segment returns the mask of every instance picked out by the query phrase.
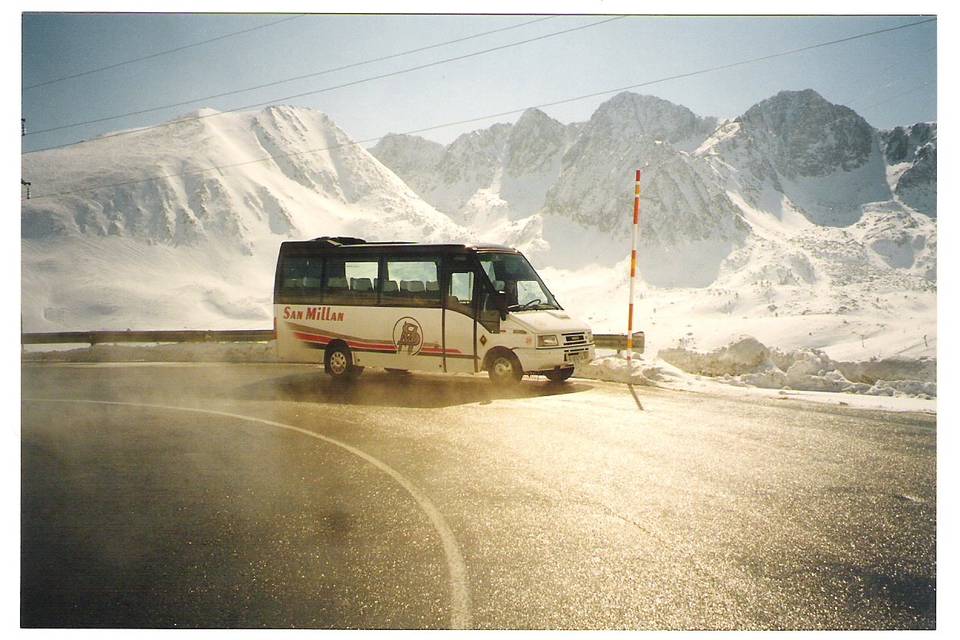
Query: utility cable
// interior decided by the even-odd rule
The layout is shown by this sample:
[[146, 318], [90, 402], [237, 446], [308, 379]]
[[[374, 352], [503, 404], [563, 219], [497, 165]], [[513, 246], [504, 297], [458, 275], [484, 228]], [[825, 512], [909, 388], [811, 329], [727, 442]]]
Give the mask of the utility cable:
[[[843, 103], [855, 101], [859, 92], [851, 91], [851, 87], [858, 88], [864, 85], [866, 78], [861, 77], [843, 87], [848, 91], [841, 94], [844, 98]], [[915, 62], [915, 59], [905, 58], [900, 58], [895, 62], [882, 68], [876, 72], [878, 75], [883, 74], [895, 68], [900, 67], [910, 62]], [[925, 54], [936, 50], [936, 46], [935, 46], [918, 51], [916, 55]], [[892, 80], [888, 85], [896, 81]]]
[[302, 17], [304, 15], [296, 15], [238, 31], [225, 34], [209, 39], [158, 52], [144, 56], [81, 72], [64, 76], [27, 86], [21, 90], [25, 91], [70, 79], [89, 75], [103, 71], [181, 51], [246, 33], [265, 28]]
[[204, 96], [110, 116], [97, 119], [79, 122], [31, 132], [33, 134], [97, 123], [179, 107], [270, 87], [350, 69], [458, 43], [497, 33], [519, 28], [547, 20], [554, 19], [560, 16], [546, 16], [525, 22], [478, 33], [464, 37], [446, 41], [375, 58], [359, 61], [341, 66], [277, 80], [266, 83]]
[[[624, 18], [626, 16], [618, 16], [567, 29], [458, 56], [443, 59], [399, 70], [305, 92], [285, 96], [212, 113], [182, 118], [155, 125], [122, 131], [100, 136], [95, 140], [100, 140], [169, 126], [180, 123], [220, 116], [224, 114], [247, 110], [297, 98], [301, 98], [368, 82], [397, 76], [441, 65], [511, 48], [593, 27]], [[121, 115], [108, 117], [27, 132], [28, 136], [107, 121], [144, 112], [140, 111]], [[59, 147], [49, 147], [29, 152], [43, 151]]]
[[882, 100], [863, 106], [857, 108], [861, 111], [875, 107], [901, 97], [905, 95], [914, 93], [916, 90], [932, 84], [932, 80], [928, 80], [921, 83], [914, 85], [907, 89], [887, 97]]
[[[672, 80], [694, 76], [820, 48], [932, 22], [934, 18], [830, 41], [769, 55], [665, 77], [636, 84], [525, 107], [401, 132], [399, 135], [409, 135], [521, 113], [532, 108], [540, 109], [647, 86]], [[284, 158], [306, 155], [377, 142], [386, 136], [379, 136], [371, 138], [318, 148], [295, 152], [268, 155], [261, 158], [178, 173], [167, 174], [61, 192], [33, 196], [32, 200], [64, 196], [172, 178], [195, 175]]]

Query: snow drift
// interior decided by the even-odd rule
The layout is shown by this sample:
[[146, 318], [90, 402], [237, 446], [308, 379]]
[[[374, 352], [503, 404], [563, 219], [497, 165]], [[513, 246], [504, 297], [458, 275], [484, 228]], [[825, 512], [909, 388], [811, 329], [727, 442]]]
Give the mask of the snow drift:
[[837, 362], [818, 349], [800, 349], [787, 352], [768, 348], [751, 336], [745, 336], [730, 344], [709, 352], [698, 352], [681, 347], [659, 350], [658, 357], [689, 373], [717, 377], [730, 384], [755, 386], [764, 388], [838, 392], [888, 396], [901, 395], [925, 398], [936, 397], [936, 361], [932, 359], [909, 360], [893, 358], [863, 363]]

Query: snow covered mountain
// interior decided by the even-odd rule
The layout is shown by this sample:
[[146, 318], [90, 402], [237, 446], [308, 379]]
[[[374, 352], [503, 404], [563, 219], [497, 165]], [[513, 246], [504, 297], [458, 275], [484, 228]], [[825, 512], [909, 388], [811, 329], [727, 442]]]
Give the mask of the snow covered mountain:
[[[264, 236], [301, 237], [315, 233], [336, 234], [358, 231], [446, 238], [464, 234], [451, 220], [427, 206], [402, 182], [320, 112], [294, 107], [271, 107], [255, 114], [219, 114], [207, 109], [162, 127], [24, 156], [24, 174], [31, 176], [36, 196], [22, 207], [22, 236], [27, 239], [76, 236], [116, 236], [182, 246], [213, 240], [237, 244], [251, 251], [255, 240]], [[65, 196], [47, 197], [42, 194], [66, 192]]]
[[573, 129], [565, 126], [536, 109], [530, 109], [514, 124], [495, 124], [489, 128], [461, 135], [446, 147], [416, 136], [390, 135], [384, 137], [369, 151], [388, 166], [430, 204], [465, 224], [475, 223], [477, 214], [493, 206], [512, 219], [532, 214], [541, 208], [547, 189], [555, 182], [559, 172], [561, 157], [571, 143]]
[[[695, 147], [714, 129], [715, 119], [701, 119], [687, 109], [658, 98], [622, 92], [600, 106], [591, 118], [580, 130], [576, 140], [563, 156], [560, 176], [548, 193], [544, 206], [547, 212], [562, 215], [589, 227], [621, 232], [630, 226], [634, 168], [644, 167], [649, 183], [643, 191], [647, 198], [641, 236], [656, 244], [674, 244], [683, 239], [698, 239], [731, 234], [726, 227], [732, 220], [733, 207], [718, 201], [719, 210], [708, 210], [709, 188], [688, 161], [685, 151]], [[664, 217], [673, 218], [665, 224]]]
[[701, 118], [685, 108], [655, 97], [622, 93], [601, 105], [588, 122], [579, 128], [577, 138], [563, 156], [559, 178], [547, 193], [542, 211], [546, 240], [552, 247], [546, 260], [557, 263], [556, 256], [573, 253], [569, 238], [587, 239], [600, 249], [599, 254], [582, 253], [592, 260], [604, 256], [623, 255], [631, 224], [635, 168], [643, 168], [640, 267], [648, 282], [662, 286], [703, 286], [714, 280], [721, 260], [744, 239], [747, 229], [738, 216], [738, 210], [710, 174], [688, 154], [715, 128], [714, 118]]
[[366, 238], [438, 241], [469, 240], [471, 234], [423, 201], [401, 180], [358, 145], [322, 113], [304, 108], [272, 107], [259, 112], [217, 114], [207, 109], [165, 126], [24, 156], [23, 172], [32, 182], [35, 197], [22, 204], [23, 272], [23, 320], [26, 330], [84, 326], [100, 328], [222, 326], [224, 317], [241, 326], [269, 324], [273, 267], [280, 241], [328, 235], [353, 235]]
[[[412, 136], [389, 136], [371, 151], [433, 205], [480, 233], [503, 234], [504, 220], [516, 221], [536, 213], [521, 226], [540, 229], [543, 238], [528, 238], [528, 249], [544, 253], [547, 263], [560, 263], [573, 253], [567, 239], [588, 237], [590, 246], [604, 246], [604, 250], [581, 253], [586, 260], [609, 254], [605, 240], [628, 235], [634, 168], [644, 168], [641, 240], [650, 259], [646, 275], [656, 284], [679, 284], [655, 273], [664, 260], [672, 273], [682, 260], [691, 284], [713, 281], [721, 261], [753, 232], [746, 213], [759, 210], [781, 221], [795, 216], [819, 226], [846, 227], [859, 221], [870, 204], [895, 199], [920, 212], [935, 215], [936, 125], [923, 125], [879, 133], [851, 109], [830, 103], [813, 91], [785, 91], [759, 103], [734, 120], [718, 124], [716, 119], [699, 117], [686, 108], [655, 97], [622, 93], [602, 104], [587, 123], [565, 126], [536, 110], [527, 111], [517, 123], [464, 134], [446, 149]], [[705, 268], [690, 269], [690, 261], [707, 257]]]
[[[661, 285], [707, 283], [715, 277], [719, 261], [742, 239], [746, 231], [732, 202], [689, 156], [714, 129], [717, 120], [698, 116], [686, 108], [655, 97], [623, 93], [602, 104], [588, 122], [564, 126], [537, 109], [528, 110], [514, 125], [500, 125], [461, 136], [441, 152], [413, 136], [388, 136], [370, 151], [429, 202], [465, 225], [482, 238], [512, 243], [539, 257], [542, 263], [577, 266], [623, 254], [622, 240], [630, 224], [634, 167], [645, 166], [642, 237], [645, 248], [642, 259], [648, 279]], [[680, 259], [687, 263], [682, 273], [673, 268]]]
[[886, 176], [886, 167], [880, 147], [878, 133], [858, 115], [847, 107], [831, 104], [811, 90], [785, 91], [752, 107], [740, 117], [722, 127], [696, 151], [696, 155], [706, 160], [750, 205], [780, 215], [786, 209], [798, 212], [815, 224], [842, 227], [855, 223], [862, 216], [862, 206], [870, 202], [889, 200], [891, 195]]
[[[392, 169], [429, 203], [467, 224], [473, 224], [479, 205], [497, 207], [502, 214], [513, 220], [546, 210], [606, 231], [624, 227], [622, 195], [633, 191], [631, 170], [618, 173], [614, 169], [674, 161], [678, 152], [692, 151], [715, 129], [715, 118], [700, 118], [687, 109], [656, 97], [622, 93], [601, 105], [589, 122], [565, 126], [536, 109], [527, 110], [514, 125], [501, 124], [462, 135], [445, 149], [416, 136], [386, 136], [370, 152]], [[697, 179], [688, 173], [680, 181]]]

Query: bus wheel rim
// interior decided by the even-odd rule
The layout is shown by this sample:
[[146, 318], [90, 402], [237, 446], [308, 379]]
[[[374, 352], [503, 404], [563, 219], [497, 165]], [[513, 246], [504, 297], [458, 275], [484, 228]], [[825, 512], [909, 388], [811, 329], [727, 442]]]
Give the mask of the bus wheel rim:
[[336, 373], [343, 373], [346, 369], [346, 358], [342, 352], [336, 352], [331, 355], [331, 366], [332, 370]]

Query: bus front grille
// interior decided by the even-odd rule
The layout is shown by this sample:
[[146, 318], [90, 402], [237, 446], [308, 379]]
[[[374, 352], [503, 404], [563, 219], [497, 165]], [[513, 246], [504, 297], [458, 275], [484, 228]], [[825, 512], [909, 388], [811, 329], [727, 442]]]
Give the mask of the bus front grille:
[[563, 340], [563, 346], [571, 346], [587, 344], [587, 341], [585, 332], [573, 332], [571, 333], [566, 333], [562, 334]]

